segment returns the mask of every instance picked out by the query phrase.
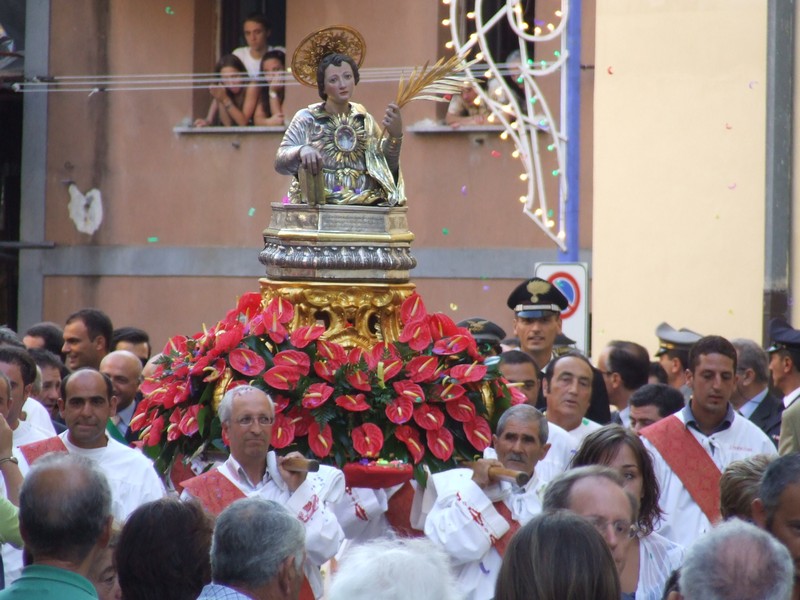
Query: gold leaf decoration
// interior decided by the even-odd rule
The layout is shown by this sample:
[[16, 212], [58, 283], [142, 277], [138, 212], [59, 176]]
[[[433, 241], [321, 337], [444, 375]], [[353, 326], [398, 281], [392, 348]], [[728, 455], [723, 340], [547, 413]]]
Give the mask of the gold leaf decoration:
[[539, 301], [539, 295], [546, 294], [550, 289], [552, 285], [545, 281], [533, 281], [528, 284], [527, 289], [531, 294], [531, 301], [535, 303]]

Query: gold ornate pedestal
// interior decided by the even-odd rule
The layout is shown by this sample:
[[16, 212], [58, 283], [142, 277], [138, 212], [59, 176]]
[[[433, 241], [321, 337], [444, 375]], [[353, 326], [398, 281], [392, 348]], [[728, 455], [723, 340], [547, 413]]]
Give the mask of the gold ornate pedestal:
[[266, 303], [276, 296], [291, 301], [295, 308], [294, 320], [287, 325], [290, 331], [309, 325], [324, 324], [327, 330], [323, 338], [340, 344], [347, 348], [360, 347], [367, 350], [380, 341], [395, 341], [400, 333], [399, 311], [403, 301], [414, 292], [415, 286], [409, 282], [409, 271], [417, 264], [409, 250], [414, 237], [408, 229], [405, 207], [395, 207], [289, 204], [273, 203], [270, 224], [264, 231], [265, 246], [259, 258], [266, 268], [267, 278], [260, 279], [261, 295]]
[[338, 343], [347, 348], [359, 347], [367, 350], [380, 341], [395, 341], [400, 333], [399, 313], [402, 302], [414, 292], [416, 285], [409, 283], [390, 283], [279, 281], [262, 278], [260, 282], [262, 296], [265, 303], [275, 297], [282, 297], [293, 303], [295, 308], [294, 320], [288, 324], [288, 329], [292, 331], [300, 327], [322, 323], [328, 329], [322, 338]]

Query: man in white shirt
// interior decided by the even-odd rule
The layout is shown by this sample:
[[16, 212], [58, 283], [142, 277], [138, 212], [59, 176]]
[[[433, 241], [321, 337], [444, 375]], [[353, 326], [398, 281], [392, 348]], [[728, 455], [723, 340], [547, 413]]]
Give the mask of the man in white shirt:
[[570, 352], [553, 359], [548, 365], [541, 385], [547, 404], [546, 416], [548, 421], [562, 427], [579, 444], [587, 434], [598, 429], [602, 426], [584, 417], [589, 407], [592, 390], [593, 372], [591, 364], [587, 358], [577, 352]]
[[[493, 441], [497, 459], [483, 459], [476, 462], [473, 469], [455, 469], [434, 475], [429, 479], [428, 486], [432, 486], [437, 499], [425, 522], [425, 534], [449, 555], [456, 571], [457, 583], [466, 600], [487, 600], [493, 597], [496, 580], [508, 541], [519, 528], [541, 511], [541, 497], [544, 485], [536, 475], [535, 466], [549, 452], [548, 423], [537, 409], [525, 404], [510, 407], [500, 418]], [[490, 474], [491, 467], [501, 467], [523, 472], [531, 477], [522, 488], [504, 479], [493, 478]]]
[[260, 79], [260, 65], [262, 57], [270, 48], [268, 45], [268, 39], [271, 32], [271, 26], [264, 15], [258, 13], [249, 15], [243, 24], [243, 32], [247, 46], [236, 48], [232, 53], [239, 58], [245, 66], [250, 76], [254, 81]]
[[24, 474], [33, 462], [44, 454], [55, 451], [74, 453], [94, 460], [107, 477], [112, 490], [112, 511], [115, 518], [123, 522], [131, 512], [144, 503], [161, 498], [166, 491], [151, 461], [140, 452], [109, 438], [106, 433], [106, 424], [116, 405], [110, 381], [95, 369], [85, 367], [70, 374], [63, 382], [59, 406], [68, 430], [57, 436], [20, 447], [20, 467]]
[[658, 533], [687, 548], [719, 518], [719, 480], [722, 471], [731, 462], [760, 453], [775, 455], [775, 447], [767, 436], [754, 424], [734, 411], [730, 402], [736, 383], [737, 353], [729, 341], [719, 336], [706, 336], [694, 344], [689, 354], [689, 367], [686, 372], [687, 382], [692, 391], [692, 400], [683, 410], [641, 430], [642, 440], [653, 457], [653, 463], [661, 492], [660, 505], [664, 514]]
[[182, 482], [184, 489], [183, 498], [195, 497], [211, 512], [216, 515], [239, 498], [259, 496], [283, 504], [305, 527], [307, 560], [305, 570], [308, 585], [304, 585], [300, 598], [307, 598], [309, 593], [318, 599], [323, 595], [323, 583], [318, 568], [335, 555], [344, 538], [341, 527], [328, 505], [339, 500], [344, 492], [344, 478], [339, 470], [323, 466], [318, 473], [292, 471], [282, 466], [287, 459], [302, 456], [295, 451], [281, 458], [269, 451], [274, 420], [274, 406], [268, 395], [260, 389], [247, 385], [231, 389], [224, 395], [218, 410], [223, 432], [223, 439], [227, 439], [231, 454], [225, 463], [201, 475]]

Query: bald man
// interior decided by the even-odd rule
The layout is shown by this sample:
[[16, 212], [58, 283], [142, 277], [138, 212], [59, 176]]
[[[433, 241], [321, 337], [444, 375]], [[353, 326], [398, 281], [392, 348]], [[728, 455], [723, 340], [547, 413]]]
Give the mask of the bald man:
[[138, 439], [137, 433], [131, 431], [129, 425], [138, 403], [141, 398], [138, 389], [142, 381], [142, 365], [140, 359], [130, 351], [124, 350], [119, 350], [110, 353], [103, 358], [100, 364], [100, 372], [111, 380], [114, 395], [117, 399], [116, 414], [112, 415], [109, 421], [108, 428], [109, 434], [120, 442], [129, 443]]

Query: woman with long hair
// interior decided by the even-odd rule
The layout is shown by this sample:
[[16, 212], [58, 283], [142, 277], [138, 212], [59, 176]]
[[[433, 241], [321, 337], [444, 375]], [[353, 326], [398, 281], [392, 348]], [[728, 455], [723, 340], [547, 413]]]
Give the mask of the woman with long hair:
[[618, 425], [608, 425], [587, 435], [572, 460], [571, 466], [602, 465], [618, 470], [625, 483], [625, 488], [639, 500], [640, 506], [636, 535], [629, 547], [629, 553], [620, 578], [623, 593], [630, 594], [634, 592], [636, 600], [660, 600], [664, 585], [671, 572], [682, 565], [685, 549], [654, 532], [662, 513], [659, 504], [660, 491], [653, 467], [651, 457], [638, 436], [631, 430]]
[[253, 117], [258, 99], [258, 91], [256, 87], [250, 84], [246, 68], [239, 58], [230, 54], [222, 57], [215, 67], [215, 71], [219, 76], [220, 82], [210, 86], [209, 91], [212, 97], [212, 102], [207, 115], [205, 119], [197, 119], [194, 124], [196, 128], [214, 125], [229, 126], [245, 126], [250, 124]]
[[286, 75], [285, 66], [285, 53], [279, 50], [270, 50], [261, 58], [260, 69], [265, 83], [261, 84], [258, 102], [255, 109], [254, 124], [258, 126], [267, 126], [284, 125], [283, 103], [285, 98], [285, 89], [284, 80]]
[[533, 518], [514, 535], [507, 547], [497, 581], [494, 600], [620, 600], [620, 586], [617, 571], [610, 550], [600, 533], [585, 519], [566, 510], [553, 513], [543, 513]]

